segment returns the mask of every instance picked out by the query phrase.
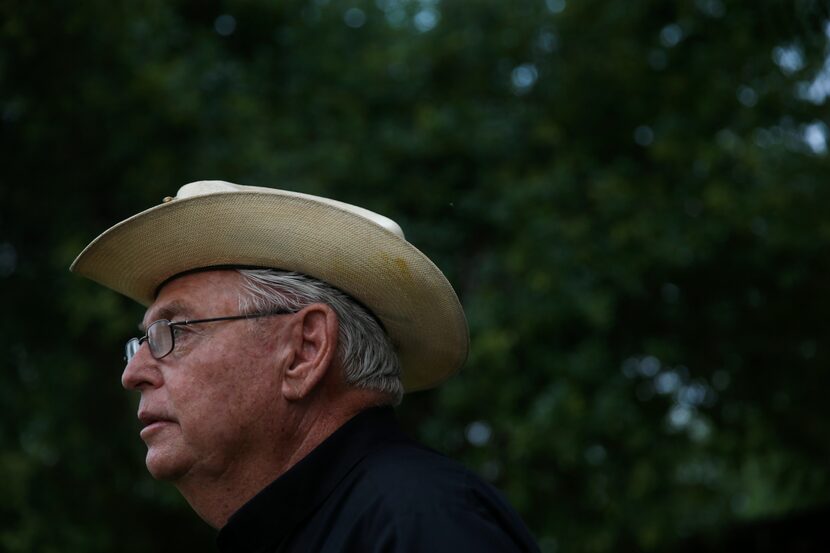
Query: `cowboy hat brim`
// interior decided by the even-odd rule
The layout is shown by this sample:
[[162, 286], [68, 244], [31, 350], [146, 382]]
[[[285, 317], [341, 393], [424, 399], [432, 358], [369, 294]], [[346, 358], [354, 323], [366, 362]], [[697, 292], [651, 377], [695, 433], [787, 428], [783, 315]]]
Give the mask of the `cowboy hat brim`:
[[201, 268], [234, 266], [265, 267], [302, 273], [333, 285], [361, 302], [380, 320], [396, 348], [401, 363], [403, 385], [407, 392], [433, 387], [460, 369], [466, 358], [469, 344], [466, 320], [456, 294], [444, 275], [426, 256], [397, 233], [360, 214], [361, 209], [322, 198], [280, 190], [238, 186], [236, 190], [222, 190], [176, 198], [142, 212], [115, 225], [88, 244], [69, 269], [149, 307], [154, 300], [160, 285], [178, 274]]

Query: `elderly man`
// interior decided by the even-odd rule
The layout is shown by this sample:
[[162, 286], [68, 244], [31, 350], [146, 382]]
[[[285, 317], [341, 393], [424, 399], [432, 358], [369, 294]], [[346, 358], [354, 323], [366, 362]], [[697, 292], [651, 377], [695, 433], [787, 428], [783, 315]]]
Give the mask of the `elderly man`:
[[435, 386], [460, 368], [467, 354], [468, 336], [464, 313], [450, 284], [430, 260], [405, 240], [397, 223], [368, 210], [316, 196], [205, 180], [181, 187], [176, 197], [121, 222], [98, 237], [78, 256], [71, 269], [148, 306], [141, 328], [144, 335], [127, 342], [123, 387], [139, 392], [140, 435], [147, 447], [146, 465], [153, 477], [171, 481], [203, 520], [219, 529], [218, 549], [229, 552], [536, 551], [537, 547], [519, 518], [494, 489], [457, 464], [405, 437], [396, 425], [392, 409], [406, 392]]

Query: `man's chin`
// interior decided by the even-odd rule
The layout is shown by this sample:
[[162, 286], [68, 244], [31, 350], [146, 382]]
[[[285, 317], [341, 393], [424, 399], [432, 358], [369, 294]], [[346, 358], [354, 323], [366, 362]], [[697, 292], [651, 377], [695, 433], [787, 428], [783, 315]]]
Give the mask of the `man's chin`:
[[183, 477], [187, 472], [189, 465], [182, 457], [182, 455], [177, 455], [172, 452], [166, 451], [160, 451], [155, 448], [151, 447], [148, 450], [145, 462], [148, 470], [154, 479], [168, 481], [176, 481]]

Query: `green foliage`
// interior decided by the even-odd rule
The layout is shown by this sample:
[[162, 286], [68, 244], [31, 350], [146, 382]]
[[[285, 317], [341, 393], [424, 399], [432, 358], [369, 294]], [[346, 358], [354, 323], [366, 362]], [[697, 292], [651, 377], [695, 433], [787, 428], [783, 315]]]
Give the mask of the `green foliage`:
[[0, 498], [0, 549], [10, 551], [176, 551], [210, 548], [211, 534], [167, 485], [152, 482], [142, 466], [143, 448], [135, 434], [134, 409], [119, 387], [120, 347], [142, 313], [136, 306], [66, 272], [72, 258], [99, 232], [194, 180], [210, 178], [324, 194], [387, 214], [450, 276], [467, 310], [473, 347], [466, 369], [442, 388], [407, 398], [399, 412], [406, 425], [429, 444], [465, 461], [507, 492], [547, 551], [659, 550], [687, 536], [756, 517], [777, 515], [830, 500], [826, 461], [830, 453], [828, 333], [830, 250], [827, 174], [828, 11], [817, 1], [782, 2], [541, 0], [533, 2], [390, 0], [235, 1], [222, 4], [144, 0], [130, 3], [8, 2], [0, 5], [0, 280], [4, 309], [0, 345], [6, 363], [0, 393]]

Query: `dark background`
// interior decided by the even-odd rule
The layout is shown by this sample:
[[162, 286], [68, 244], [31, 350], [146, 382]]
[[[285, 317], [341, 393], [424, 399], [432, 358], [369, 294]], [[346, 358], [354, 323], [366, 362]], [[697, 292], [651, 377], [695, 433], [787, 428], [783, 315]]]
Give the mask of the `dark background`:
[[407, 397], [398, 412], [409, 430], [428, 444], [460, 460], [503, 489], [547, 551], [827, 551], [830, 437], [828, 334], [830, 247], [828, 128], [830, 82], [830, 8], [821, 1], [355, 0], [60, 2], [0, 1], [0, 359], [0, 550], [14, 552], [211, 551], [213, 535], [168, 484], [154, 482], [145, 472], [133, 397], [120, 389], [121, 350], [142, 315], [141, 307], [68, 273], [70, 261], [100, 232], [195, 180], [215, 179], [326, 195], [389, 215], [445, 271], [467, 309], [473, 349], [465, 370], [440, 389]]

